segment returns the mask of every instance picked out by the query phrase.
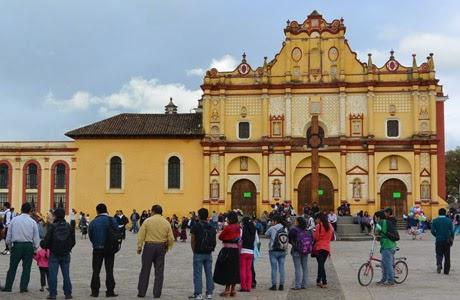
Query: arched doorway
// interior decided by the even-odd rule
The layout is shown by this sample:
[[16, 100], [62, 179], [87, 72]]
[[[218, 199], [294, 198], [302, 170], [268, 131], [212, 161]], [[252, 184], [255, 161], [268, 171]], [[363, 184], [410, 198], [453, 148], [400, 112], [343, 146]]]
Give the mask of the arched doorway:
[[256, 201], [257, 192], [256, 187], [253, 182], [247, 179], [240, 179], [233, 184], [231, 192], [232, 198], [232, 209], [241, 209], [245, 215], [255, 215], [257, 206]]
[[[329, 178], [323, 174], [319, 174], [319, 189], [318, 193], [319, 202], [318, 204], [321, 210], [334, 210], [334, 190], [333, 185]], [[311, 192], [311, 174], [309, 174], [303, 177], [298, 186], [298, 209], [300, 213], [306, 205], [312, 207]]]
[[381, 208], [383, 209], [388, 207], [392, 207], [395, 217], [401, 218], [407, 210], [407, 188], [405, 184], [401, 180], [397, 179], [387, 179], [382, 185], [380, 190]]

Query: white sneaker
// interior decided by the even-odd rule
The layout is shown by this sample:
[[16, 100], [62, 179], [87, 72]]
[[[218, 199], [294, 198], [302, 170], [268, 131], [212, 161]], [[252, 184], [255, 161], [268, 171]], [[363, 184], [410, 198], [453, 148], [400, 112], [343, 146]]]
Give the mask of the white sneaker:
[[194, 295], [190, 296], [189, 299], [202, 300], [203, 298], [201, 294], [196, 295], [195, 293]]
[[207, 296], [206, 294], [206, 299], [213, 299], [213, 298], [212, 294], [208, 294]]

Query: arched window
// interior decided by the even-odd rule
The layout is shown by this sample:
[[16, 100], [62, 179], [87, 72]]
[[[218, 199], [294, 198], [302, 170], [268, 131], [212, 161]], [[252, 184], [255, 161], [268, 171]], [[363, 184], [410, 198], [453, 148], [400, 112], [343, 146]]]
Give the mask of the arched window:
[[110, 163], [110, 188], [113, 189], [121, 189], [122, 187], [122, 161], [120, 157], [116, 156], [115, 156], [111, 158]]
[[168, 189], [180, 189], [180, 160], [177, 156], [173, 156], [168, 159]]
[[31, 160], [24, 165], [23, 170], [23, 203], [27, 202], [31, 204], [33, 210], [40, 211], [41, 205], [41, 168], [39, 164], [36, 160]]
[[38, 172], [38, 168], [36, 164], [32, 163], [31, 163], [27, 166], [26, 183], [26, 188], [29, 189], [37, 189], [38, 183], [37, 178]]
[[0, 189], [7, 189], [8, 187], [9, 182], [8, 181], [9, 169], [7, 164], [3, 163], [1, 164], [0, 165]]
[[9, 166], [5, 163], [1, 163], [0, 166], [0, 208], [4, 207], [5, 203], [9, 202], [9, 195], [10, 191], [9, 186], [10, 182], [9, 181], [9, 171], [10, 173]]
[[69, 199], [69, 167], [65, 162], [61, 161], [57, 161], [52, 165], [53, 175], [51, 189], [51, 200], [50, 207], [55, 208], [62, 207], [65, 211], [67, 215], [69, 211], [68, 203]]
[[55, 166], [54, 173], [55, 178], [54, 181], [54, 188], [57, 189], [65, 189], [66, 187], [66, 166], [62, 163], [60, 163]]

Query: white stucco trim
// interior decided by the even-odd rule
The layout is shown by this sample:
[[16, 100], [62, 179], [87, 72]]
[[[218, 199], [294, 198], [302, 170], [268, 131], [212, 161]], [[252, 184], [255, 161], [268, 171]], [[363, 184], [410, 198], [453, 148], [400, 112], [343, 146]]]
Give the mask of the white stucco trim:
[[249, 180], [254, 183], [257, 192], [260, 192], [260, 175], [248, 175], [243, 174], [239, 175], [228, 175], [228, 179], [227, 192], [230, 193], [231, 193], [233, 185], [236, 181], [243, 179], [245, 179]]

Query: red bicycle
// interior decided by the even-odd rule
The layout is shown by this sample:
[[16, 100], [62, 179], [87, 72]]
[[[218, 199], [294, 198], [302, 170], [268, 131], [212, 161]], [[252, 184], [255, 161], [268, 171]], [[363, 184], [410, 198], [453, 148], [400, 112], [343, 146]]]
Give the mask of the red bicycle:
[[[361, 286], [368, 286], [372, 282], [374, 273], [374, 266], [373, 262], [378, 262], [374, 265], [381, 268], [381, 260], [375, 257], [374, 258], [374, 253], [376, 241], [376, 237], [374, 234], [370, 254], [368, 261], [361, 265], [358, 272], [358, 280]], [[400, 284], [404, 282], [407, 278], [408, 274], [408, 266], [406, 262], [407, 258], [405, 257], [395, 257], [393, 264], [394, 272], [394, 276], [395, 283]], [[398, 248], [395, 250], [397, 251], [400, 249]]]

